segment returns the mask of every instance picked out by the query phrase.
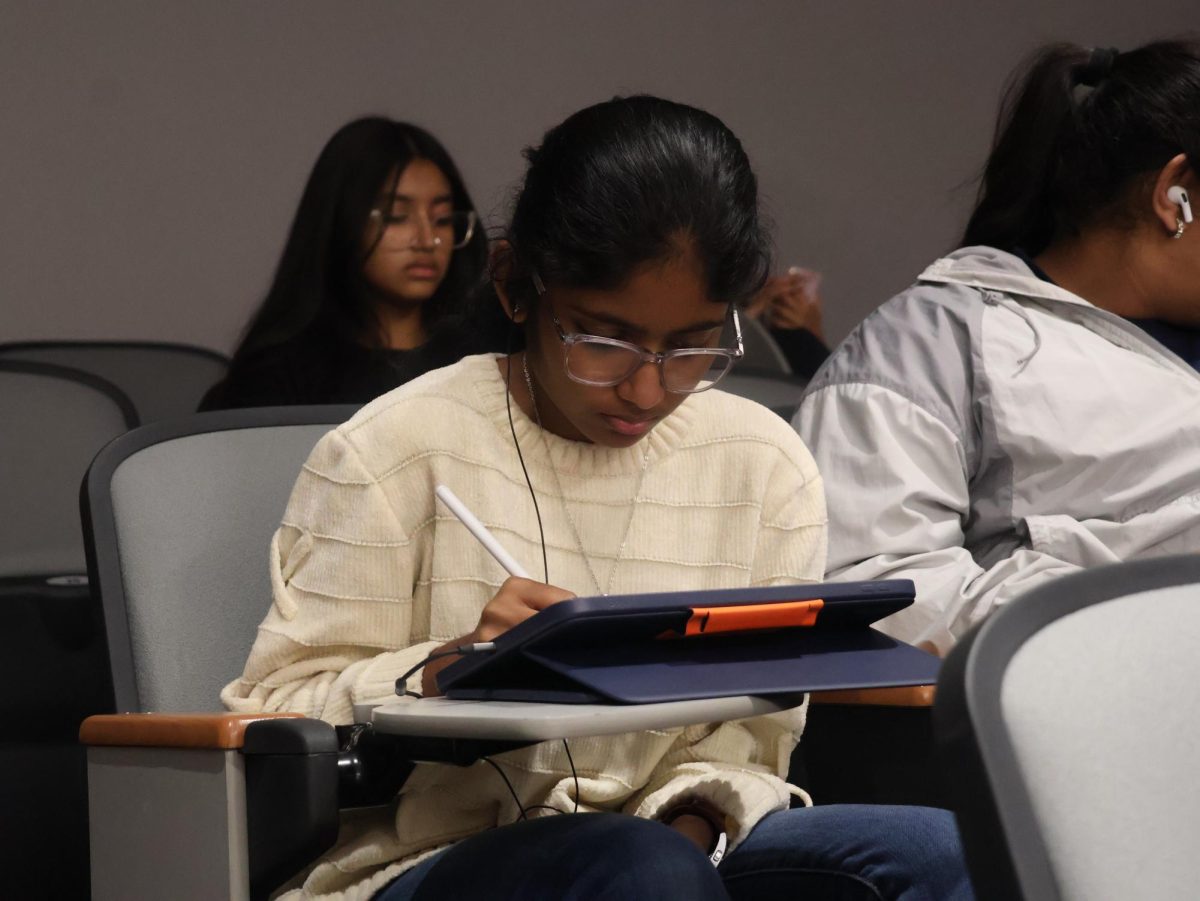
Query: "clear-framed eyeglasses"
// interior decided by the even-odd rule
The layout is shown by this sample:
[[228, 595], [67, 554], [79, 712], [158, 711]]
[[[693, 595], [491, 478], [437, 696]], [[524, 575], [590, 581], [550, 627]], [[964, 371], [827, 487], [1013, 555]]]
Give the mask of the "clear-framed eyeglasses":
[[[679, 394], [694, 394], [710, 389], [727, 374], [735, 361], [745, 354], [737, 309], [730, 306], [731, 320], [736, 346], [732, 348], [720, 347], [679, 348], [661, 352], [653, 352], [635, 344], [607, 337], [567, 332], [556, 315], [552, 315], [552, 321], [565, 350], [564, 363], [568, 377], [581, 384], [599, 387], [611, 387], [626, 381], [644, 364], [653, 363], [658, 367], [661, 384], [666, 391]], [[547, 291], [536, 271], [531, 278], [540, 297]]]
[[[469, 243], [477, 226], [477, 214], [473, 211], [455, 211], [427, 217], [417, 213], [376, 208], [370, 211], [370, 217], [379, 223], [399, 240], [415, 245], [425, 234], [434, 246], [448, 245], [453, 249], [461, 249]], [[422, 225], [428, 230], [423, 233]]]

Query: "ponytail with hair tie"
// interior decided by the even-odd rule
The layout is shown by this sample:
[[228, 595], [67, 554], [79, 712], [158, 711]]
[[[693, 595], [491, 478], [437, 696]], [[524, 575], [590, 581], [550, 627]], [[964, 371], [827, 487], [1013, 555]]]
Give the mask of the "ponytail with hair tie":
[[[1076, 234], [1096, 223], [1120, 224], [1135, 221], [1144, 198], [1133, 190], [1145, 175], [1156, 172], [1179, 154], [1200, 162], [1200, 129], [1195, 111], [1200, 108], [1200, 40], [1193, 38], [1154, 42], [1128, 51], [1056, 43], [1042, 48], [1017, 70], [1006, 91], [991, 153], [983, 174], [978, 200], [963, 237], [961, 246], [982, 245], [1036, 256], [1057, 240]], [[1113, 71], [1119, 56], [1121, 68]]]
[[1079, 68], [1075, 74], [1076, 84], [1094, 88], [1098, 86], [1101, 81], [1109, 75], [1120, 52], [1115, 48], [1094, 48], [1086, 64]]

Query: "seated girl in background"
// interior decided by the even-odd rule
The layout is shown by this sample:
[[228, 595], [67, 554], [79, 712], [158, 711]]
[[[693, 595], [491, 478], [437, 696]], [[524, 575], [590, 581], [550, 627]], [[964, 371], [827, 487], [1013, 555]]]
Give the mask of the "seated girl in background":
[[451, 364], [466, 355], [504, 346], [488, 338], [499, 315], [476, 315], [469, 304], [483, 279], [487, 255], [486, 239], [460, 175], [441, 143], [421, 128], [383, 118], [364, 118], [345, 125], [327, 142], [307, 182], [270, 291], [248, 326], [225, 379], [207, 392], [201, 410], [251, 406], [366, 402], [429, 370]]
[[[804, 379], [811, 379], [830, 354], [823, 329], [822, 299], [820, 294], [821, 272], [793, 266], [785, 274], [770, 277], [759, 292], [745, 307], [745, 316], [759, 320], [769, 329], [769, 333], [784, 355], [794, 375]], [[755, 366], [756, 361], [747, 359], [746, 365]]]
[[1059, 44], [1043, 49], [1010, 93], [962, 248], [927, 268], [915, 285], [883, 305], [852, 333], [809, 386], [795, 421], [824, 473], [830, 512], [830, 575], [846, 579], [912, 578], [918, 603], [883, 622], [884, 632], [945, 650], [998, 606], [1046, 581], [1086, 567], [1142, 557], [1200, 551], [1200, 375], [1200, 224], [1191, 222], [1200, 184], [1200, 43], [1157, 42], [1125, 53]]
[[[496, 637], [547, 606], [572, 596], [797, 583], [821, 578], [826, 551], [822, 482], [805, 447], [786, 423], [760, 405], [710, 389], [740, 352], [735, 306], [756, 294], [769, 271], [768, 243], [758, 216], [756, 179], [738, 139], [717, 119], [699, 110], [647, 96], [600, 103], [571, 116], [528, 153], [529, 167], [505, 238], [494, 251], [494, 286], [526, 349], [509, 355], [479, 355], [425, 376], [375, 401], [320, 442], [304, 467], [270, 552], [275, 596], [241, 676], [221, 696], [232, 711], [296, 711], [336, 723], [351, 722], [353, 705], [392, 700], [395, 680], [439, 650]], [[792, 796], [808, 797], [784, 780], [806, 713], [803, 708], [742, 721], [539, 744], [466, 767], [418, 764], [393, 807], [345, 829], [339, 844], [305, 877], [304, 897], [504, 899], [704, 899], [798, 897], [941, 899], [970, 897], [951, 814], [923, 808], [841, 807], [788, 809]], [[545, 583], [510, 577], [434, 497], [439, 482], [453, 488], [519, 561], [543, 572]], [[445, 657], [426, 665], [418, 682], [424, 695], [434, 695]], [[731, 851], [715, 869], [708, 856], [726, 832]]]

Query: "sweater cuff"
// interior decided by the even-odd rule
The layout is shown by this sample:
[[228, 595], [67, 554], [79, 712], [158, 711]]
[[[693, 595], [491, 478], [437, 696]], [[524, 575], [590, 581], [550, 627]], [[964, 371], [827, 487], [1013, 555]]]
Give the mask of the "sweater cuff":
[[702, 799], [723, 813], [730, 851], [742, 841], [762, 818], [770, 813], [789, 808], [792, 789], [786, 782], [771, 774], [745, 771], [715, 772], [710, 771], [705, 773], [685, 773], [678, 775], [661, 788], [647, 795], [632, 813], [640, 817], [658, 819], [672, 808], [693, 799]]
[[[396, 680], [410, 669], [436, 650], [443, 642], [428, 641], [412, 645], [404, 649], [380, 654], [373, 658], [357, 676], [350, 690], [351, 701], [356, 706], [378, 704], [397, 698]], [[407, 682], [410, 689], [420, 693], [424, 667], [409, 675]]]

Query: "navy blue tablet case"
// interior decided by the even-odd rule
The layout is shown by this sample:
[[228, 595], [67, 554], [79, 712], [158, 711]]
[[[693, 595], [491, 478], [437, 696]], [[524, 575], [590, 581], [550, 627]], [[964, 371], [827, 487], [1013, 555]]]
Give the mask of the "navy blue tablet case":
[[[940, 659], [870, 628], [869, 624], [914, 602], [914, 585], [907, 579], [578, 598], [552, 605], [496, 639], [496, 651], [462, 658], [438, 674], [438, 685], [448, 698], [576, 703], [646, 703], [739, 695], [772, 695], [807, 691], [931, 684], [936, 681]], [[694, 608], [778, 604], [817, 598], [825, 602], [812, 625], [682, 637]]]

